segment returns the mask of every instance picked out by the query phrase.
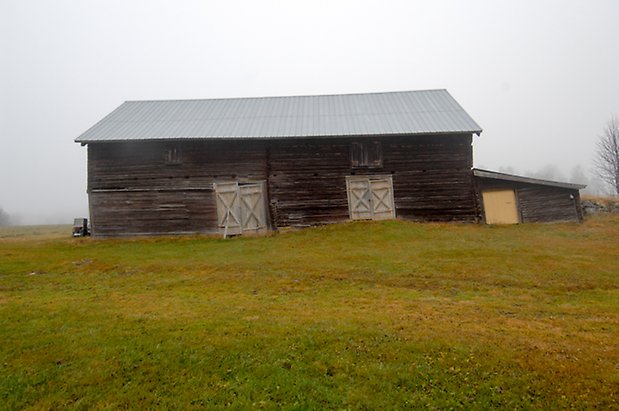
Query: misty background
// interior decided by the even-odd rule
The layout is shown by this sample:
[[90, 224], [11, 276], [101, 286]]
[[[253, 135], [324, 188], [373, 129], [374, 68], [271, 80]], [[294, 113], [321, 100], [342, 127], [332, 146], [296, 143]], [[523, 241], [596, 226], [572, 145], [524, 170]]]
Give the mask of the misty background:
[[619, 115], [619, 0], [572, 1], [526, 1], [387, 1], [203, 1], [181, 0], [167, 1], [1, 0], [0, 9], [0, 208], [20, 224], [70, 223], [73, 217], [88, 216], [86, 188], [86, 148], [72, 141], [126, 100], [216, 98], [373, 92], [446, 88], [485, 131], [474, 139], [474, 162], [476, 167], [543, 178], [590, 184], [587, 191], [603, 195], [605, 189], [592, 172], [597, 139], [612, 114]]

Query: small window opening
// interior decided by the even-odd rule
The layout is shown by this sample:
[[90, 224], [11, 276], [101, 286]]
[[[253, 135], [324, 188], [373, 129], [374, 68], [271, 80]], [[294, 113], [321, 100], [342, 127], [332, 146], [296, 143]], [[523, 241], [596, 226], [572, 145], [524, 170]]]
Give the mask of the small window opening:
[[380, 141], [357, 141], [352, 143], [351, 150], [351, 166], [354, 168], [360, 168], [364, 167], [371, 168], [380, 168], [383, 164], [382, 147]]
[[180, 164], [181, 162], [181, 150], [176, 147], [166, 148], [164, 159], [166, 164], [170, 165], [175, 164]]

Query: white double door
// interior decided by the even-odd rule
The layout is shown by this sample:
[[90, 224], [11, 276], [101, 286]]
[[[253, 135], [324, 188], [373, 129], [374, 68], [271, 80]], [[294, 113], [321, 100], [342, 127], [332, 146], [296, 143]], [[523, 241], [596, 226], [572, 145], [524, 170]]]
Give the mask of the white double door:
[[226, 237], [230, 235], [236, 235], [249, 232], [258, 233], [268, 230], [267, 209], [265, 195], [266, 190], [264, 182], [241, 184], [237, 182], [214, 183], [216, 199], [219, 231]]
[[350, 176], [346, 178], [348, 198], [349, 210], [350, 219], [355, 220], [378, 220], [391, 219], [395, 218], [395, 213], [392, 176]]

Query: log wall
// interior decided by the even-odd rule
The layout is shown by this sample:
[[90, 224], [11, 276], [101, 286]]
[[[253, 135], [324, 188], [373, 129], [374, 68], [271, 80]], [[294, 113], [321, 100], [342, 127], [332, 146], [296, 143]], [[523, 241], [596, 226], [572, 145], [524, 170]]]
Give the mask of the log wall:
[[472, 156], [471, 136], [445, 136], [437, 138], [432, 136], [404, 141], [389, 138], [383, 145], [385, 171], [393, 174], [396, 215], [402, 218], [423, 221], [450, 221], [473, 222], [478, 221], [479, 214], [477, 209], [471, 171], [473, 162]]
[[[147, 142], [89, 144], [88, 183], [93, 233], [100, 236], [201, 232], [217, 232], [217, 220], [213, 181], [267, 181], [270, 218], [274, 227], [314, 225], [349, 220], [345, 176], [365, 174], [390, 174], [393, 178], [396, 215], [402, 218], [424, 221], [477, 221], [479, 217], [471, 173], [472, 155], [470, 135], [435, 135], [429, 136], [375, 137], [366, 140], [380, 141], [383, 155], [382, 168], [351, 168], [351, 143], [365, 139], [342, 138], [239, 141]], [[181, 156], [176, 164], [169, 164], [165, 151], [175, 147]]]
[[386, 137], [378, 139], [382, 144], [383, 166], [378, 168], [351, 168], [351, 139], [331, 140], [327, 142], [318, 140], [288, 141], [270, 147], [270, 175], [269, 184], [272, 207], [275, 211], [274, 220], [278, 226], [304, 225], [348, 220], [348, 208], [345, 178], [349, 175], [374, 175], [389, 174], [393, 176], [395, 206], [397, 217], [422, 221], [460, 221], [473, 222], [479, 219], [471, 173], [472, 161], [471, 136], [467, 135], [447, 136]]
[[[94, 235], [105, 236], [191, 233], [217, 233], [217, 214], [213, 181], [246, 181], [267, 180], [266, 152], [262, 144], [236, 141], [232, 142], [211, 142], [207, 144], [195, 142], [175, 143], [146, 142], [138, 143], [112, 143], [90, 144], [88, 152], [88, 185], [92, 231]], [[166, 164], [166, 151], [173, 146], [180, 150], [180, 161], [176, 164]]]

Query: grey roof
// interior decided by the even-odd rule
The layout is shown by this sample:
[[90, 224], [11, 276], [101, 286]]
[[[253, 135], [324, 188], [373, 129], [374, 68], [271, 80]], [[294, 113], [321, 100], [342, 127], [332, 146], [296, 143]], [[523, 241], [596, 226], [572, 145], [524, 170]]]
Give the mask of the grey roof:
[[580, 184], [553, 181], [533, 178], [502, 173], [493, 171], [478, 169], [473, 169], [473, 173], [476, 177], [517, 182], [550, 186], [564, 188], [580, 190], [586, 188], [586, 185]]
[[189, 100], [127, 101], [80, 136], [74, 141], [82, 143], [131, 140], [175, 139], [199, 139], [270, 138], [388, 135], [443, 133], [481, 133], [481, 128], [462, 108], [446, 90], [427, 90], [357, 94], [275, 97]]

